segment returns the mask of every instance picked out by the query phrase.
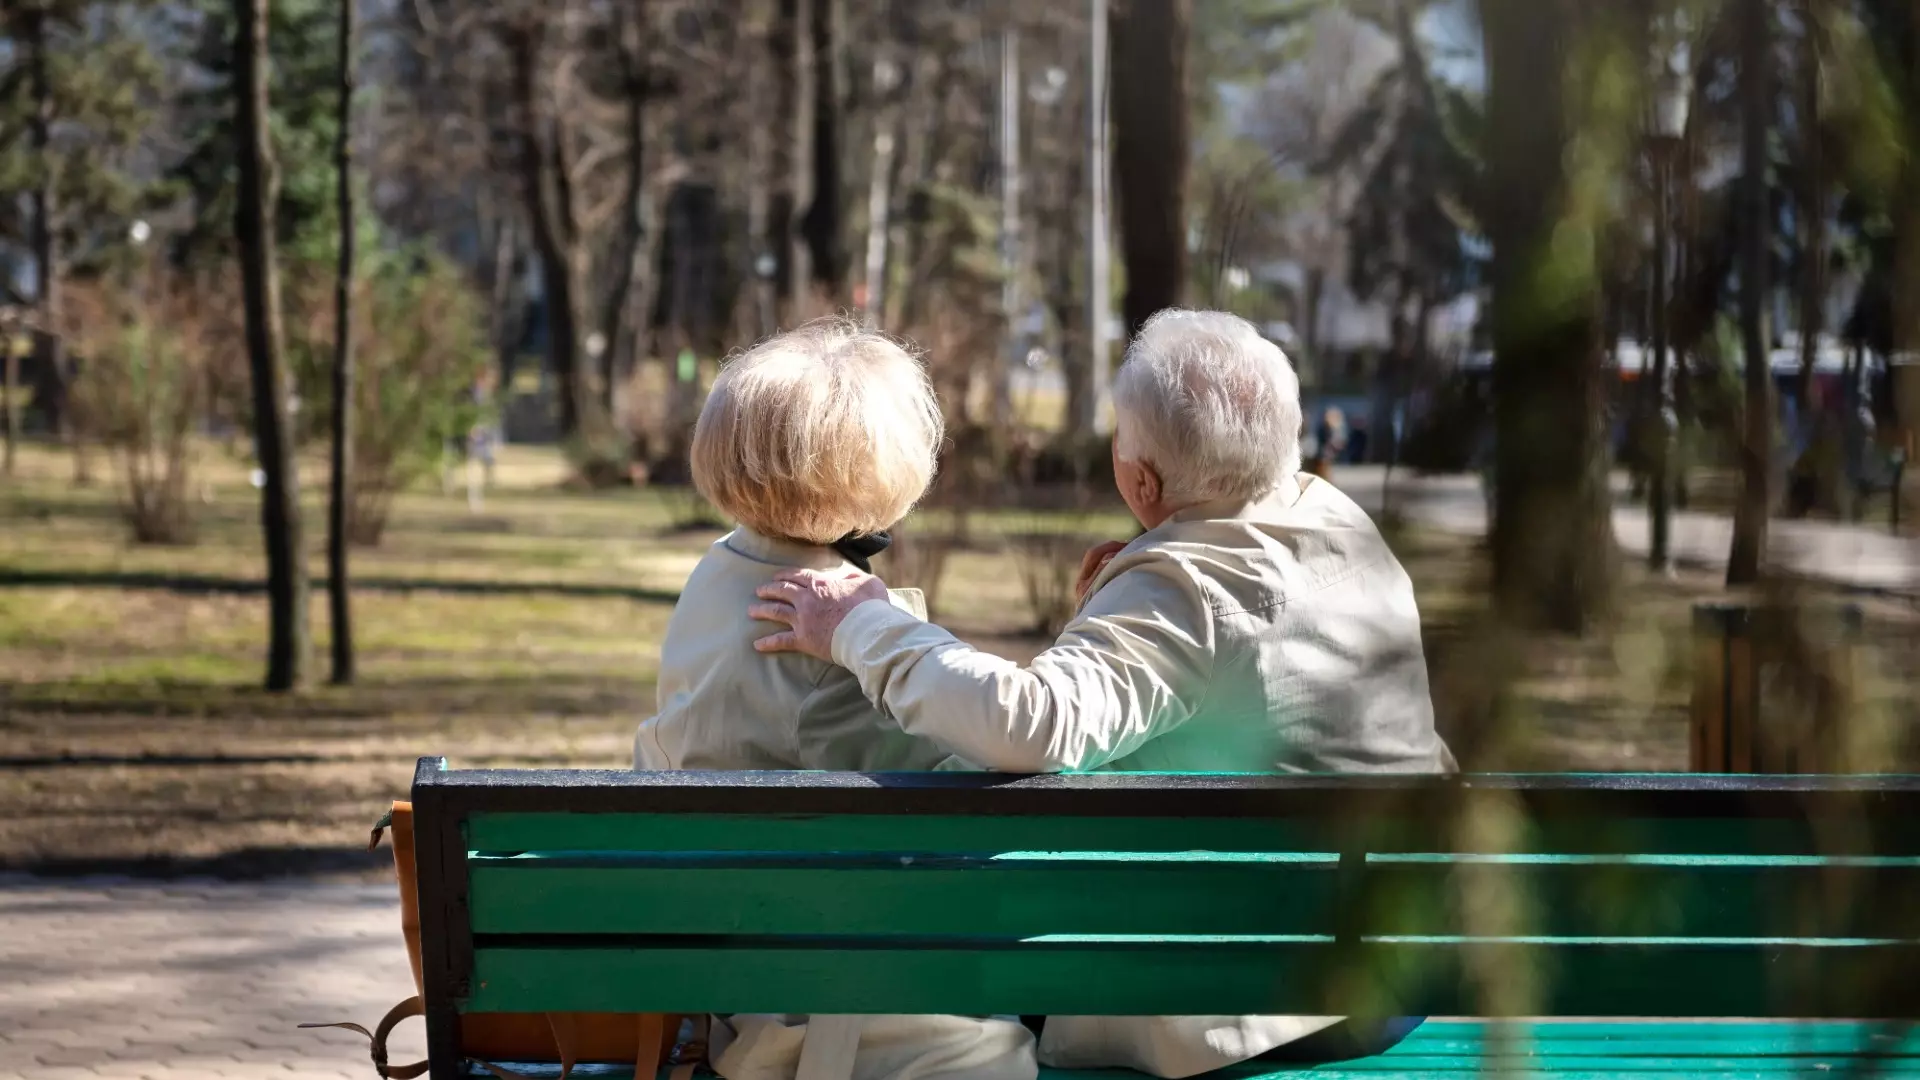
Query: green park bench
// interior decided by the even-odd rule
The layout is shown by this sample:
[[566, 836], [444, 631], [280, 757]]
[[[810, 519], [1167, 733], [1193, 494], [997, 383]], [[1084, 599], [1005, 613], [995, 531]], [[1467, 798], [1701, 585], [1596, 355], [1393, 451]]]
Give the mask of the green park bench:
[[[1589, 775], [1364, 776], [673, 773], [454, 770], [425, 758], [413, 783], [429, 1054], [433, 1080], [474, 1075], [459, 1046], [460, 1012], [1418, 1015], [1493, 1019], [1431, 1020], [1387, 1055], [1311, 1071], [1314, 1076], [1454, 1076], [1485, 1070], [1564, 1076], [1920, 1076], [1920, 1040], [1901, 1020], [1920, 1017], [1920, 777]], [[1221, 1075], [1244, 1079], [1288, 1071], [1252, 1062]], [[501, 1063], [529, 1075], [554, 1075], [553, 1063]], [[1054, 1078], [1133, 1073], [1043, 1071]]]

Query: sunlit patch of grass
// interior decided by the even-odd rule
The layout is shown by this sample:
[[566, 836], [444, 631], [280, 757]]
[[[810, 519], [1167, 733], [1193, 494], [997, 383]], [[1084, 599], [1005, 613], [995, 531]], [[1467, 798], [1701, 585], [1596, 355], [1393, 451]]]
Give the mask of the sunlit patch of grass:
[[164, 695], [174, 688], [238, 686], [257, 680], [263, 657], [189, 651], [175, 651], [163, 656], [152, 656], [103, 661], [76, 681], [128, 687], [137, 692], [142, 690]]

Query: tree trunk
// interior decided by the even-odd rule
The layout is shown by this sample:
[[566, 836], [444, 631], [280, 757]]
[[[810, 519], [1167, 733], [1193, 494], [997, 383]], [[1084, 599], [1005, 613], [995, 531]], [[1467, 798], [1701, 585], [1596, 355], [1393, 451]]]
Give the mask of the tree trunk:
[[647, 112], [652, 78], [646, 55], [644, 8], [637, 4], [630, 10], [627, 6], [616, 7], [628, 143], [627, 163], [628, 177], [623, 200], [623, 248], [612, 258], [615, 279], [605, 301], [601, 319], [601, 334], [607, 345], [603, 372], [606, 406], [610, 414], [645, 345], [645, 327], [650, 318], [656, 265], [649, 261], [658, 231], [655, 187], [649, 180]]
[[880, 325], [884, 316], [897, 142], [899, 107], [892, 100], [895, 88], [887, 73], [897, 71], [890, 57], [882, 54], [874, 62], [872, 85], [880, 104], [875, 113], [871, 168], [869, 181], [862, 312], [870, 324]]
[[[924, 195], [931, 173], [932, 154], [950, 73], [937, 51], [928, 50], [917, 57], [913, 70], [911, 94], [902, 125], [904, 139], [900, 159], [898, 187], [905, 192], [906, 205], [910, 212]], [[898, 215], [895, 226], [897, 233], [890, 245], [892, 262], [901, 269], [900, 286], [887, 297], [885, 325], [908, 333], [918, 319], [921, 284], [917, 271], [925, 222], [914, 212]]]
[[753, 60], [747, 65], [746, 200], [747, 259], [755, 341], [771, 336], [779, 325], [777, 271], [779, 260], [772, 235], [773, 189], [775, 177], [776, 73], [780, 62], [773, 45], [776, 13], [774, 0], [751, 0], [744, 29], [753, 50]]
[[[668, 202], [666, 220], [672, 277], [668, 284], [667, 303], [672, 344], [676, 354], [690, 354], [696, 359], [700, 350], [709, 346], [711, 284], [708, 269], [714, 242], [714, 206], [718, 197], [711, 187], [683, 181]], [[689, 370], [677, 355], [670, 363], [670, 381], [667, 410], [667, 459], [677, 464], [685, 462], [698, 413], [700, 389], [697, 364]]]
[[[1048, 194], [1048, 209], [1040, 221], [1040, 239], [1047, 241], [1041, 251], [1050, 251], [1050, 264], [1044, 272], [1042, 290], [1060, 332], [1059, 355], [1065, 383], [1066, 401], [1063, 429], [1076, 442], [1096, 438], [1099, 421], [1098, 391], [1095, 382], [1095, 356], [1088, 329], [1094, 277], [1089, 231], [1095, 217], [1083, 203], [1091, 202], [1091, 137], [1063, 139], [1066, 149], [1057, 168], [1042, 171], [1043, 188]], [[1090, 131], [1090, 94], [1075, 95], [1071, 107], [1063, 101], [1064, 130], [1075, 134]]]
[[349, 563], [349, 515], [352, 499], [354, 409], [353, 318], [356, 224], [352, 184], [351, 124], [355, 82], [354, 59], [354, 0], [338, 0], [338, 93], [335, 155], [339, 246], [335, 296], [335, 348], [332, 375], [332, 468], [328, 524], [328, 593], [331, 627], [331, 682], [338, 686], [354, 682], [355, 664], [351, 615]]
[[822, 0], [788, 0], [792, 77], [792, 107], [789, 154], [789, 204], [794, 225], [789, 231], [788, 301], [791, 306], [788, 319], [797, 322], [810, 313], [816, 272], [814, 254], [803, 215], [810, 214], [817, 195], [816, 153], [819, 128], [815, 115], [819, 108], [816, 42], [812, 30], [815, 20], [815, 5]]
[[281, 354], [282, 331], [274, 217], [278, 183], [269, 128], [268, 0], [236, 0], [235, 86], [239, 139], [237, 233], [240, 256], [257, 453], [265, 477], [261, 516], [268, 565], [270, 640], [266, 687], [280, 692], [298, 687], [306, 677], [310, 648], [307, 614], [309, 585], [302, 538], [297, 461], [288, 411], [289, 378]]
[[562, 433], [584, 447], [600, 447], [609, 433], [603, 402], [593, 391], [594, 358], [588, 355], [585, 338], [596, 322], [587, 297], [591, 296], [565, 146], [563, 110], [551, 109], [544, 99], [541, 74], [544, 27], [532, 19], [509, 28], [507, 44], [513, 70], [514, 91], [521, 118], [521, 180], [539, 257], [549, 330], [549, 361], [560, 381]]
[[847, 96], [847, 77], [844, 42], [844, 0], [807, 0], [811, 10], [813, 112], [812, 173], [811, 197], [800, 226], [809, 247], [812, 287], [838, 302], [848, 275], [842, 191], [841, 117]]
[[1740, 0], [1741, 57], [1739, 90], [1743, 120], [1743, 175], [1739, 182], [1740, 261], [1740, 324], [1745, 363], [1745, 411], [1740, 455], [1743, 481], [1734, 519], [1734, 531], [1726, 576], [1727, 585], [1749, 585], [1758, 581], [1764, 559], [1769, 501], [1772, 424], [1771, 380], [1765, 319], [1771, 230], [1767, 188], [1768, 141], [1772, 86], [1769, 76], [1770, 34], [1768, 0]]
[[0, 349], [6, 350], [0, 356], [0, 364], [4, 364], [4, 386], [0, 388], [0, 393], [4, 393], [4, 410], [5, 440], [4, 463], [0, 467], [8, 477], [14, 475], [16, 468], [16, 450], [20, 437], [20, 405], [19, 358], [11, 330], [0, 331]]
[[1304, 289], [1303, 306], [1299, 316], [1303, 324], [1300, 337], [1303, 355], [1295, 359], [1305, 361], [1301, 366], [1309, 382], [1324, 389], [1328, 389], [1329, 373], [1320, 355], [1319, 328], [1321, 309], [1323, 305], [1326, 277], [1324, 269], [1317, 265], [1307, 268]]
[[503, 401], [510, 397], [518, 363], [520, 342], [525, 330], [524, 299], [520, 291], [518, 254], [519, 244], [516, 221], [512, 214], [501, 214], [495, 231], [490, 286], [490, 327]]
[[1648, 503], [1649, 531], [1648, 567], [1659, 573], [1670, 567], [1670, 547], [1674, 428], [1666, 423], [1670, 403], [1669, 372], [1669, 332], [1671, 312], [1670, 257], [1671, 198], [1675, 152], [1673, 147], [1658, 147], [1652, 157], [1655, 188], [1655, 208], [1652, 286], [1651, 369], [1653, 442]]
[[1800, 105], [1804, 137], [1801, 150], [1805, 173], [1800, 211], [1802, 266], [1800, 308], [1801, 362], [1797, 390], [1803, 417], [1811, 421], [1819, 338], [1824, 329], [1827, 246], [1827, 212], [1828, 190], [1820, 126], [1822, 105], [1820, 84], [1823, 56], [1820, 41], [1823, 0], [1805, 0]]
[[[76, 483], [88, 483], [84, 453], [79, 444], [83, 434], [73, 427], [66, 400], [68, 384], [63, 332], [59, 323], [61, 283], [56, 219], [59, 212], [51, 156], [51, 131], [55, 115], [49, 65], [45, 3], [33, 3], [25, 13], [25, 44], [27, 49], [31, 103], [30, 144], [39, 168], [29, 199], [32, 221], [31, 244], [36, 272], [36, 299], [38, 331], [32, 338], [45, 344], [39, 355], [46, 371], [40, 383], [57, 391], [44, 409], [62, 433], [74, 442], [76, 454]], [[12, 456], [16, 435], [18, 386], [8, 385], [8, 471], [12, 472]]]
[[[1570, 201], [1565, 163], [1570, 139], [1569, 93], [1568, 74], [1584, 0], [1481, 0], [1489, 73], [1488, 118], [1489, 236], [1493, 243], [1492, 290], [1495, 413], [1497, 429], [1492, 555], [1495, 601], [1506, 616], [1519, 624], [1576, 633], [1585, 632], [1610, 607], [1616, 562], [1606, 470], [1605, 389], [1598, 315], [1598, 267], [1590, 248], [1583, 255], [1555, 242]], [[1551, 275], [1570, 293], [1543, 299], [1537, 286]]]
[[1116, 9], [1111, 25], [1112, 71], [1126, 73], [1110, 83], [1114, 164], [1121, 244], [1128, 282], [1122, 310], [1129, 337], [1156, 311], [1180, 304], [1187, 273], [1185, 198], [1189, 163], [1187, 53], [1191, 0], [1134, 0]]

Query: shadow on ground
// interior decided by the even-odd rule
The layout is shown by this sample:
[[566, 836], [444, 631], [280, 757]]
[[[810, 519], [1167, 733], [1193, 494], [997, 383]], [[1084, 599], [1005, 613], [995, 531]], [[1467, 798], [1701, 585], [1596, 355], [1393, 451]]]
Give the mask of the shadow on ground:
[[[109, 683], [92, 680], [36, 682], [0, 688], [0, 731], [32, 715], [223, 719], [253, 721], [316, 720], [378, 721], [383, 731], [399, 716], [458, 722], [489, 718], [626, 716], [652, 705], [653, 687], [641, 679], [589, 678], [570, 672], [562, 678], [450, 674], [444, 677], [367, 681], [348, 689], [317, 689], [297, 695], [269, 693], [259, 688], [194, 682]], [[9, 758], [0, 758], [0, 773], [8, 767]], [[85, 754], [93, 751], [73, 749], [64, 753]]]
[[210, 879], [229, 881], [259, 881], [285, 878], [340, 877], [371, 880], [390, 876], [393, 855], [384, 848], [373, 851], [345, 846], [248, 848], [200, 858], [165, 856], [82, 858], [62, 857], [33, 859], [0, 856], [0, 872], [66, 880], [103, 877], [161, 880]]
[[[83, 588], [156, 590], [191, 595], [256, 595], [265, 593], [265, 583], [259, 579], [212, 575], [120, 570], [100, 571], [70, 570], [43, 571], [0, 568], [0, 588]], [[554, 596], [584, 599], [622, 599], [672, 605], [679, 599], [679, 591], [596, 583], [443, 579], [385, 576], [354, 576], [352, 585], [356, 591], [401, 593], [434, 592], [478, 596]], [[317, 592], [327, 587], [324, 576], [311, 579], [311, 588]]]

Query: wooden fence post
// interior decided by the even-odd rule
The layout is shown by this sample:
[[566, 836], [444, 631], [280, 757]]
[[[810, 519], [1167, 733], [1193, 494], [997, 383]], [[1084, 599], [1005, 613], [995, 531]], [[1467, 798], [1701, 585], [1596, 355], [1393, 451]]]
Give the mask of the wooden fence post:
[[[1734, 603], [1696, 604], [1693, 614], [1693, 670], [1690, 769], [1697, 773], [1788, 773], [1825, 770], [1835, 733], [1820, 731], [1817, 716], [1797, 715], [1788, 710], [1812, 711], [1819, 706], [1801, 694], [1776, 692], [1777, 675], [1788, 674], [1781, 665], [1805, 659], [1794, 655], [1800, 619], [1810, 617], [1812, 628], [1839, 653], [1834, 662], [1849, 691], [1853, 680], [1853, 652], [1862, 631], [1862, 609], [1853, 604], [1801, 613], [1788, 607]], [[1833, 721], [1846, 723], [1845, 707], [1832, 711]]]

